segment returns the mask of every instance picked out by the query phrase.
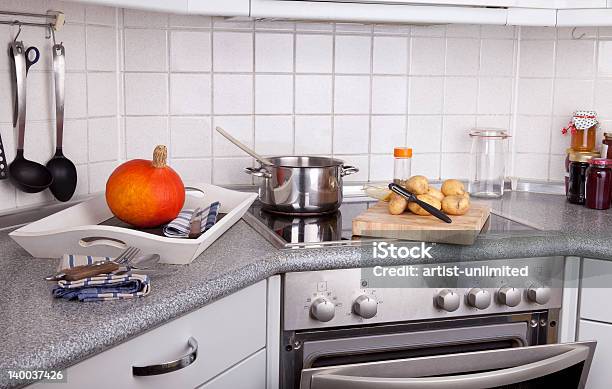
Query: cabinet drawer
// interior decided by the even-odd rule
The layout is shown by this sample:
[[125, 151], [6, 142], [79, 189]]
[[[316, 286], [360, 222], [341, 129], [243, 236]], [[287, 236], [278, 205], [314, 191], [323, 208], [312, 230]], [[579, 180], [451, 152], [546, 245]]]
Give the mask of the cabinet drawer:
[[[168, 323], [75, 365], [67, 369], [67, 385], [62, 387], [75, 388], [106, 389], [110, 387], [123, 388], [192, 388], [206, 382], [257, 351], [265, 347], [266, 327], [266, 280], [258, 283]], [[192, 336], [198, 343], [197, 359], [180, 370], [158, 375], [139, 377], [133, 375], [132, 367], [154, 365], [172, 361], [189, 354], [188, 340]], [[46, 385], [41, 384], [33, 386], [53, 388], [57, 385]]]
[[266, 389], [266, 350], [263, 349], [228, 370], [205, 384], [196, 389], [226, 389], [231, 388], [254, 389]]
[[587, 382], [586, 389], [609, 389], [612, 381], [612, 371], [610, 368], [610, 362], [612, 359], [612, 325], [581, 320], [579, 324], [579, 341], [596, 340], [597, 343]]
[[609, 296], [610, 287], [612, 287], [612, 261], [588, 259], [584, 259], [582, 273], [582, 277], [580, 303], [580, 317], [588, 319], [612, 323], [612, 309], [610, 309]]

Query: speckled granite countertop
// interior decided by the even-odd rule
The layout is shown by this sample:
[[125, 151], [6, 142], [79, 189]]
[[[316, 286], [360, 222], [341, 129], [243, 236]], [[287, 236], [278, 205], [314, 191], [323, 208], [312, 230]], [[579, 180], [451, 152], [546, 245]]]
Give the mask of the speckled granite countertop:
[[[243, 221], [240, 221], [191, 264], [183, 267], [173, 275], [154, 279], [152, 292], [148, 297], [136, 300], [92, 303], [79, 303], [53, 299], [50, 294], [50, 287], [42, 278], [54, 271], [57, 264], [56, 260], [32, 258], [7, 235], [8, 231], [0, 232], [0, 356], [0, 387], [11, 387], [5, 373], [9, 369], [55, 369], [64, 368], [146, 331], [274, 274], [296, 271], [380, 265], [382, 261], [368, 258], [369, 247], [345, 247], [299, 250], [277, 250]], [[500, 235], [493, 234], [481, 236], [473, 246], [435, 245], [431, 252], [436, 261], [471, 260], [544, 256], [582, 256], [612, 260], [612, 211], [595, 211], [567, 203], [563, 196], [515, 192], [506, 195], [502, 200], [489, 201], [496, 213], [543, 230]], [[383, 264], [401, 264], [401, 259]]]

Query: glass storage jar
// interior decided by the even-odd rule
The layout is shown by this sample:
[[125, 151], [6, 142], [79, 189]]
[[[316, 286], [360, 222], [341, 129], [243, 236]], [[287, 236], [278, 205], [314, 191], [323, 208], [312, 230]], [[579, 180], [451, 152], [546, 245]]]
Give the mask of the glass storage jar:
[[605, 156], [602, 151], [602, 157], [604, 157], [604, 156], [608, 159], [612, 159], [612, 133], [604, 133], [604, 137], [603, 144], [608, 147], [607, 148], [607, 153]]
[[591, 159], [599, 157], [599, 153], [591, 152], [577, 152], [575, 151], [570, 153], [569, 158], [570, 162], [569, 167], [569, 182], [567, 194], [567, 200], [572, 203], [577, 204], [584, 204], [586, 196], [585, 192], [586, 172], [589, 166], [589, 162]]
[[586, 129], [580, 129], [576, 128], [571, 134], [571, 148], [575, 151], [586, 152], [595, 150], [596, 146], [597, 131], [597, 127], [596, 125]]
[[507, 139], [510, 137], [505, 130], [493, 129], [474, 129], [468, 134], [472, 139], [472, 143], [470, 157], [470, 169], [468, 187], [468, 191], [473, 197], [494, 198], [498, 198], [503, 196], [504, 191], [505, 167], [507, 143]]
[[612, 200], [612, 159], [599, 158], [595, 158], [590, 160], [590, 165], [586, 172], [586, 199], [585, 204], [588, 208], [604, 210], [610, 208], [610, 204]]
[[411, 176], [412, 148], [398, 147], [394, 149], [394, 169], [393, 182], [398, 185], [405, 186], [406, 183]]

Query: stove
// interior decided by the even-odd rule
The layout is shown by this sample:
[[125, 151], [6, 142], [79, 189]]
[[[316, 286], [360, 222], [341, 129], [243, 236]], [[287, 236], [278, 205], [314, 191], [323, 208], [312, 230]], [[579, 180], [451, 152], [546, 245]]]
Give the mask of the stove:
[[[262, 204], [256, 200], [244, 216], [244, 220], [262, 235], [276, 247], [282, 249], [296, 249], [352, 245], [359, 245], [372, 242], [381, 239], [352, 236], [352, 219], [377, 202], [377, 200], [366, 197], [357, 197], [353, 198], [346, 198], [338, 211], [332, 214], [316, 216], [303, 216], [303, 217], [284, 215], [269, 212], [262, 209]], [[508, 219], [491, 213], [490, 218], [483, 228], [482, 233], [492, 236], [501, 234], [505, 236], [528, 231], [534, 232], [535, 228]]]

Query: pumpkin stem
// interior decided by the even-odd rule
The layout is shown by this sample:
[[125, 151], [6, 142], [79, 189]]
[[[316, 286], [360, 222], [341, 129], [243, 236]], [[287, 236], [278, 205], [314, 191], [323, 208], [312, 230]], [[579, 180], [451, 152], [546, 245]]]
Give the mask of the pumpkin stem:
[[163, 168], [167, 166], [167, 147], [164, 145], [158, 145], [154, 150], [152, 163], [153, 167], [158, 168]]

